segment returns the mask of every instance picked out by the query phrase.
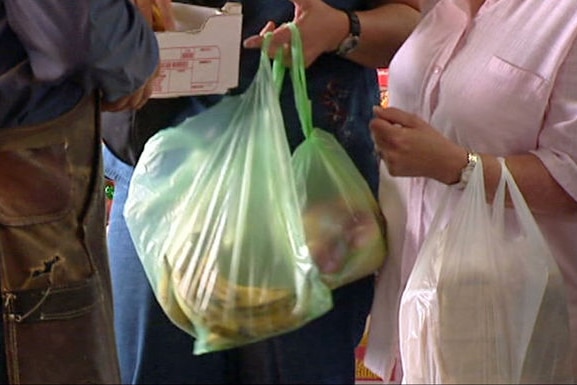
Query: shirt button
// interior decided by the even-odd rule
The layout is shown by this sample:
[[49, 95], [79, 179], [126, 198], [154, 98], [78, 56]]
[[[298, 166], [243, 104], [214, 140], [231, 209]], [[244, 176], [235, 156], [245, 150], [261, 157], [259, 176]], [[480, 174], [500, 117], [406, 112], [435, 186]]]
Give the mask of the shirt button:
[[435, 66], [433, 72], [435, 74], [439, 74], [441, 71], [441, 67], [439, 66]]

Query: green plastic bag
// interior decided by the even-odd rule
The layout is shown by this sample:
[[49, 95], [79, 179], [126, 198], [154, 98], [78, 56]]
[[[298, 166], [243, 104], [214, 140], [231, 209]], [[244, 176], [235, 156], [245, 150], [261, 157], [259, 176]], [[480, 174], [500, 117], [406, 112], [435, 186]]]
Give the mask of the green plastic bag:
[[290, 71], [297, 109], [305, 139], [297, 148], [292, 157], [292, 163], [303, 208], [303, 217], [308, 246], [325, 282], [330, 288], [336, 288], [374, 273], [382, 266], [386, 253], [385, 229], [384, 220], [377, 202], [366, 181], [344, 149], [332, 134], [319, 128], [313, 126], [311, 104], [307, 94], [307, 87], [301, 39], [298, 29], [294, 23], [288, 23], [292, 33], [292, 44], [291, 48], [292, 64]]
[[269, 34], [262, 49], [259, 69], [251, 86], [242, 95], [228, 96], [210, 109], [186, 120], [180, 125], [160, 131], [147, 142], [134, 172], [124, 213], [129, 230], [157, 300], [170, 319], [182, 329], [195, 337], [194, 353], [198, 354], [235, 347], [293, 330], [322, 315], [332, 308], [331, 291], [323, 282], [307, 248], [286, 135], [270, 61], [265, 52], [270, 40]]

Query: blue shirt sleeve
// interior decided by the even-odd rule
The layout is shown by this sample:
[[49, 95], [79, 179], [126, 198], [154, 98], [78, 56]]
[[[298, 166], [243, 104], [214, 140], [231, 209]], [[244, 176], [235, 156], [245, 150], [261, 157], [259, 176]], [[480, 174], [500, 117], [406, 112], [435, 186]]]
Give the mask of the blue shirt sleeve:
[[4, 0], [8, 23], [23, 45], [28, 56], [35, 79], [48, 84], [58, 84], [64, 80], [74, 78], [81, 82], [87, 90], [100, 89], [105, 99], [111, 101], [130, 94], [140, 87], [153, 72], [158, 64], [158, 46], [153, 32], [139, 12], [128, 0]]

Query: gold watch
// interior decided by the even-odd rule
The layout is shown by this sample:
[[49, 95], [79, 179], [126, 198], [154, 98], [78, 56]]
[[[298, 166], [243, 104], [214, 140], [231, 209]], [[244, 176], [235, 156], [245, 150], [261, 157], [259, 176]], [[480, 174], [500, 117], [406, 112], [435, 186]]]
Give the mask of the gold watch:
[[457, 184], [457, 188], [461, 189], [465, 188], [469, 181], [474, 168], [480, 159], [480, 155], [474, 152], [467, 152], [467, 163], [465, 167], [461, 171], [460, 179]]

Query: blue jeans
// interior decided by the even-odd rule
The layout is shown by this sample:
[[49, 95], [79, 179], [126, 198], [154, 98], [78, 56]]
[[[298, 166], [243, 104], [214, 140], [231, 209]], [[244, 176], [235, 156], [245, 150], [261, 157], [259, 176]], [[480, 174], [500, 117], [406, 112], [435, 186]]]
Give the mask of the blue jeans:
[[115, 182], [115, 193], [110, 215], [108, 237], [115, 310], [115, 323], [122, 379], [125, 384], [197, 384], [208, 383], [217, 384], [234, 383], [257, 384], [353, 384], [355, 380], [355, 364], [354, 349], [362, 337], [373, 294], [373, 278], [369, 277], [333, 291], [334, 307], [330, 312], [295, 331], [263, 341], [238, 348], [195, 356], [192, 352], [194, 339], [172, 324], [157, 303], [135, 250], [122, 213], [133, 168], [119, 160], [105, 146], [104, 151], [105, 175]]

